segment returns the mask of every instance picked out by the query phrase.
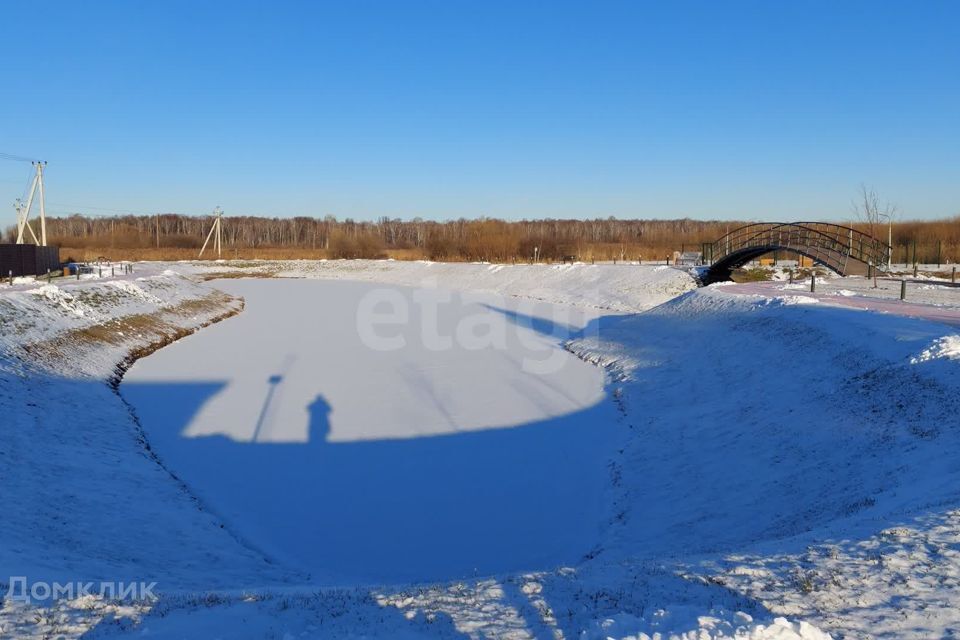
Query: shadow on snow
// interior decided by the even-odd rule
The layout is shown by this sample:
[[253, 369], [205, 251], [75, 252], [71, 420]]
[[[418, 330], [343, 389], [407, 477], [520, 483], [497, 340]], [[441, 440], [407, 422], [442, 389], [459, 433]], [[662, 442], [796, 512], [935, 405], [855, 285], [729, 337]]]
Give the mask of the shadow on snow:
[[[242, 442], [220, 435], [184, 437], [183, 432], [206, 401], [224, 387], [223, 383], [159, 384], [123, 384], [122, 394], [134, 406], [147, 413], [162, 404], [163, 424], [144, 424], [156, 452], [223, 518], [267, 553], [312, 571], [314, 578], [329, 581], [399, 582], [442, 580], [577, 562], [597, 539], [603, 514], [602, 496], [606, 483], [606, 464], [615, 443], [614, 411], [607, 401], [575, 413], [516, 427], [392, 440], [329, 442], [330, 416], [336, 411], [320, 393], [309, 403], [309, 438], [306, 443]], [[281, 381], [272, 376], [265, 391], [266, 401]]]

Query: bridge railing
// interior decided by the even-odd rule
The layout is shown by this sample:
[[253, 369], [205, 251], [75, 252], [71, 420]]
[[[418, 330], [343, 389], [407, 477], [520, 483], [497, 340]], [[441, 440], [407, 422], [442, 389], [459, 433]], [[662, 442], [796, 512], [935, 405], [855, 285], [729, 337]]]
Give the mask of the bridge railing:
[[850, 258], [878, 266], [886, 264], [889, 254], [889, 246], [867, 234], [849, 227], [827, 223], [809, 222], [787, 223], [755, 223], [734, 229], [710, 245], [710, 260], [716, 262], [731, 254], [752, 248], [775, 247], [807, 254], [815, 259], [840, 268], [840, 261]]

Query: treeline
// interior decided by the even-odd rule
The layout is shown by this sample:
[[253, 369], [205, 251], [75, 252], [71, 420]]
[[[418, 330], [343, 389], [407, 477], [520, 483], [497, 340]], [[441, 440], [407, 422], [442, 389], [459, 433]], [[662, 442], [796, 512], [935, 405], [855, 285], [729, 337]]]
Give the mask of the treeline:
[[[502, 262], [531, 260], [558, 261], [572, 256], [583, 261], [622, 259], [662, 260], [683, 249], [694, 250], [740, 225], [743, 221], [653, 220], [622, 220], [618, 219], [570, 220], [552, 219], [509, 221], [487, 218], [472, 220], [435, 221], [382, 218], [375, 221], [361, 221], [303, 217], [281, 218], [238, 216], [223, 218], [223, 244], [227, 257], [305, 257], [364, 258], [389, 257]], [[181, 258], [196, 255], [208, 232], [213, 219], [175, 214], [147, 216], [90, 217], [79, 215], [47, 218], [48, 237], [52, 243], [86, 256], [94, 254], [110, 257]], [[960, 216], [949, 220], [897, 222], [893, 228], [894, 262], [919, 261], [929, 263], [960, 259]], [[885, 241], [888, 230], [885, 225], [876, 231]], [[12, 241], [13, 229], [7, 229], [7, 239]], [[851, 224], [866, 231], [864, 224]]]
[[[229, 250], [241, 250], [245, 256], [255, 249], [288, 249], [296, 253], [321, 255], [334, 258], [372, 258], [390, 255], [437, 260], [463, 260], [510, 261], [537, 257], [544, 260], [560, 260], [571, 255], [581, 259], [636, 259], [645, 252], [648, 259], [663, 259], [685, 244], [689, 247], [713, 240], [740, 222], [680, 220], [622, 220], [612, 219], [580, 220], [529, 220], [509, 222], [497, 219], [457, 220], [441, 222], [418, 219], [406, 220], [383, 218], [373, 221], [337, 220], [333, 218], [272, 218], [239, 216], [223, 218], [223, 246]], [[79, 215], [47, 219], [48, 236], [52, 242], [68, 248], [101, 250], [105, 256], [112, 250], [183, 249], [199, 250], [210, 228], [212, 219], [171, 214], [152, 216], [87, 217]]]

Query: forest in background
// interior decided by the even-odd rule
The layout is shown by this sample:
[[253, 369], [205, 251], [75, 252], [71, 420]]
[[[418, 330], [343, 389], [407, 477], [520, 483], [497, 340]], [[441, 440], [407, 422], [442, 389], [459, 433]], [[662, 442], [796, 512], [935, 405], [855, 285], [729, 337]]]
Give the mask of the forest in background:
[[[382, 258], [506, 262], [539, 260], [549, 262], [573, 258], [580, 261], [638, 260], [661, 261], [684, 249], [695, 250], [747, 222], [735, 221], [593, 219], [589, 220], [552, 219], [508, 221], [490, 218], [437, 221], [382, 218], [375, 221], [338, 220], [334, 218], [225, 216], [223, 220], [223, 257], [246, 259], [337, 258]], [[79, 215], [46, 218], [49, 243], [62, 247], [62, 256], [78, 260], [109, 259], [195, 259], [211, 226], [212, 218], [170, 214], [144, 216], [126, 215], [98, 217]], [[898, 221], [893, 224], [894, 262], [934, 263], [960, 261], [960, 217], [935, 221]], [[885, 240], [888, 228], [883, 224], [876, 232]], [[851, 226], [868, 231], [865, 223], [846, 222]], [[12, 241], [14, 229], [6, 229], [5, 241]], [[217, 258], [209, 246], [203, 258]]]

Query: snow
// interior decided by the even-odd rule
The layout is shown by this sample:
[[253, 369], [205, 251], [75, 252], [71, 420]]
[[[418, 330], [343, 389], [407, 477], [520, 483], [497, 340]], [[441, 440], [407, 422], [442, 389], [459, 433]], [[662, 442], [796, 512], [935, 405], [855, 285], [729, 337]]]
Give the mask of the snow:
[[[562, 350], [561, 342], [596, 316], [502, 297], [351, 282], [231, 280], [217, 286], [246, 301], [244, 313], [170, 346], [136, 363], [119, 389], [134, 408], [156, 454], [239, 534], [284, 563], [309, 571], [314, 581], [327, 584], [382, 583], [444, 580], [574, 562], [591, 549], [601, 524], [606, 459], [617, 439], [615, 408], [605, 397], [603, 372]], [[405, 322], [389, 319], [398, 311]]]
[[[887, 300], [899, 300], [901, 288], [900, 278], [880, 277], [875, 284], [874, 280], [862, 277], [818, 277], [816, 289], [817, 295], [824, 296], [851, 298], [865, 298]], [[960, 308], [960, 289], [946, 284], [932, 284], [924, 278], [913, 279], [912, 275], [907, 277], [907, 301], [940, 306], [947, 308]], [[732, 286], [740, 288], [759, 287], [769, 292], [778, 290], [783, 291], [809, 291], [810, 285], [808, 281], [792, 283], [768, 282], [747, 283]]]
[[[901, 283], [883, 279], [875, 288], [870, 280], [852, 277], [843, 279], [843, 283], [847, 288], [838, 288], [835, 281], [817, 287], [817, 291], [804, 294], [811, 300], [830, 306], [918, 318], [951, 325], [960, 325], [960, 288], [947, 286], [932, 288], [912, 282], [907, 283], [907, 294], [904, 300], [900, 299]], [[740, 295], [755, 296], [765, 300], [790, 298], [777, 292], [784, 290], [793, 291], [797, 285], [781, 285], [771, 282], [751, 282], [730, 285], [726, 292]]]
[[918, 364], [939, 358], [954, 359], [952, 360], [960, 359], [960, 335], [950, 335], [935, 340], [932, 345], [928, 347], [910, 360], [914, 364]]
[[85, 316], [90, 310], [90, 308], [77, 300], [70, 294], [53, 285], [48, 284], [32, 290], [27, 291], [31, 295], [41, 296], [54, 303], [64, 310], [81, 318]]
[[503, 265], [373, 260], [332, 260], [314, 261], [300, 260], [296, 261], [260, 261], [218, 264], [200, 263], [177, 264], [177, 269], [187, 273], [243, 273], [294, 278], [356, 280], [430, 288], [490, 293], [538, 300], [564, 305], [621, 312], [635, 312], [651, 308], [696, 287], [696, 282], [685, 269], [662, 265], [610, 264], [581, 264], [550, 265], [509, 264]]
[[[956, 288], [912, 286], [910, 304], [897, 301], [899, 283], [850, 278], [818, 281], [817, 293], [781, 283], [695, 287], [683, 270], [633, 265], [462, 265], [367, 261], [137, 265], [137, 277], [18, 284], [0, 289], [0, 498], [0, 573], [40, 580], [158, 580], [162, 597], [157, 602], [118, 602], [100, 597], [23, 604], [0, 589], [0, 637], [295, 637], [697, 638], [946, 637], [960, 625], [960, 468], [956, 465], [960, 403], [960, 302]], [[372, 337], [405, 338], [403, 347], [372, 355], [360, 337], [359, 302], [372, 290], [408, 303], [416, 291], [453, 292], [442, 335], [457, 336], [457, 326], [508, 332], [508, 346], [430, 350], [415, 304], [408, 320]], [[213, 286], [247, 297], [246, 311], [165, 348], [134, 366], [123, 392], [142, 370], [150, 406], [170, 409], [158, 426], [146, 410], [139, 423], [106, 381], [131, 352], [170, 340], [241, 306]], [[330, 406], [325, 437], [313, 440], [306, 408], [319, 391]], [[251, 428], [259, 418], [217, 420], [218, 411], [261, 409], [272, 385], [276, 390], [257, 438]], [[523, 368], [529, 350], [562, 356], [553, 374]], [[201, 282], [186, 278], [215, 272], [290, 278]], [[229, 502], [231, 481], [242, 487], [248, 503]], [[180, 350], [195, 347], [207, 356], [186, 361]], [[849, 300], [886, 313], [838, 307]], [[382, 303], [366, 312], [394, 318]], [[311, 456], [342, 451], [318, 466]], [[338, 545], [359, 562], [336, 559]], [[347, 382], [362, 375], [362, 395]]]
[[670, 611], [658, 609], [648, 619], [627, 614], [621, 614], [596, 622], [593, 628], [583, 632], [580, 640], [652, 640], [656, 639], [685, 640], [709, 640], [715, 638], [736, 638], [746, 640], [827, 640], [830, 636], [806, 622], [793, 623], [782, 617], [775, 618], [770, 624], [755, 623], [750, 615], [740, 612], [729, 613], [723, 610], [712, 610], [705, 616], [700, 610], [689, 607], [677, 607]]
[[3, 329], [0, 333], [0, 350], [7, 351], [27, 343], [52, 339], [66, 332], [107, 323], [120, 316], [151, 312], [176, 306], [188, 300], [199, 299], [210, 291], [180, 274], [171, 271], [167, 273], [152, 273], [144, 277], [84, 280], [64, 279], [54, 284], [33, 282], [28, 286], [0, 287], [0, 318], [3, 322]]
[[775, 299], [784, 305], [789, 305], [815, 304], [819, 302], [818, 299], [809, 296], [797, 295], [789, 295], [785, 296], [779, 296]]
[[[954, 345], [951, 327], [920, 320], [817, 305], [782, 305], [773, 298], [736, 295], [736, 287], [707, 288], [690, 293], [647, 313], [610, 320], [597, 336], [574, 340], [569, 348], [589, 359], [605, 363], [622, 386], [618, 394], [635, 434], [620, 460], [622, 495], [615, 501], [616, 521], [604, 544], [608, 561], [681, 556], [688, 575], [708, 575], [710, 580], [756, 599], [774, 614], [797, 617], [847, 635], [937, 636], [956, 621], [951, 615], [933, 613], [945, 597], [958, 604], [940, 585], [951, 584], [960, 567], [942, 541], [933, 542], [941, 560], [922, 561], [913, 549], [932, 537], [931, 523], [955, 535], [951, 505], [957, 505], [960, 478], [953, 460], [960, 441], [955, 417], [960, 409], [960, 372], [951, 359], [916, 359], [935, 345], [935, 354]], [[906, 524], [914, 533], [885, 552], [915, 558], [896, 567], [875, 558], [879, 531]]]
[[[130, 351], [164, 339], [173, 326], [191, 331], [239, 305], [215, 294], [216, 304], [208, 308], [195, 306], [216, 292], [178, 276], [155, 276], [135, 285], [162, 302], [154, 303], [104, 282], [79, 282], [5, 291], [0, 297], [0, 443], [0, 508], [4, 521], [0, 554], [0, 582], [19, 575], [42, 582], [101, 581], [133, 581], [149, 575], [173, 588], [217, 588], [257, 575], [265, 582], [285, 584], [292, 573], [270, 567], [264, 559], [226, 531], [209, 511], [198, 509], [196, 501], [142, 446], [138, 428], [125, 404], [107, 383]], [[106, 610], [103, 600], [86, 598], [64, 603], [66, 620], [52, 614], [50, 628], [36, 622], [20, 629], [23, 620], [48, 619], [31, 606], [20, 605], [5, 596], [0, 613], [0, 635], [16, 627], [15, 637], [43, 636], [53, 629], [76, 629], [64, 637], [75, 637], [100, 620]], [[134, 323], [132, 332], [116, 322], [125, 318], [136, 320], [149, 311], [157, 324]], [[88, 611], [101, 612], [82, 623]], [[91, 339], [102, 330], [106, 340]], [[194, 304], [186, 315], [181, 304]]]

